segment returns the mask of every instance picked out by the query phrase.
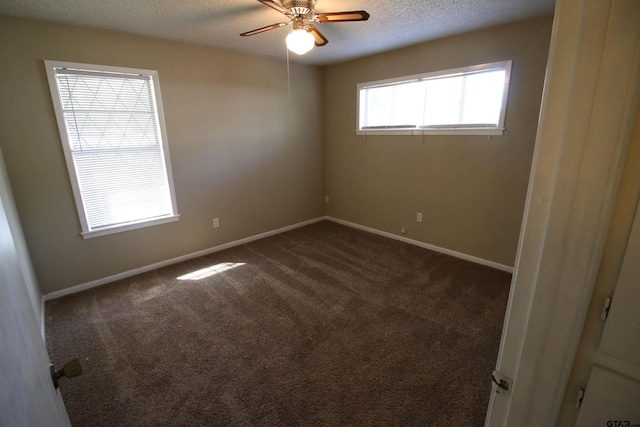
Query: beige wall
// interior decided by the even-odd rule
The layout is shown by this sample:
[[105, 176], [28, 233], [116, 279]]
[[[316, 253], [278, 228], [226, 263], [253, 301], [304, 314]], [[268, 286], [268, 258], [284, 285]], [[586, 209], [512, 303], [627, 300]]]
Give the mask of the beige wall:
[[[112, 32], [0, 17], [0, 57], [4, 58], [0, 76], [0, 144], [36, 274], [44, 294], [81, 284], [239, 239], [318, 217], [324, 215], [321, 103], [322, 71], [317, 68], [292, 64], [290, 99], [287, 81], [287, 66], [285, 62], [226, 51]], [[85, 240], [79, 236], [80, 228], [43, 66], [43, 59], [100, 64], [158, 70], [163, 100], [180, 221], [138, 230]], [[212, 217], [220, 217], [221, 228], [213, 230]]]
[[[403, 226], [409, 230], [405, 237], [513, 267], [520, 228], [531, 163], [551, 31], [552, 17], [545, 17], [460, 35], [328, 67], [324, 73], [325, 186], [331, 202], [327, 205], [327, 215], [398, 235]], [[506, 130], [503, 136], [423, 136], [356, 136], [356, 87], [358, 83], [503, 60], [513, 59], [513, 66], [506, 119]], [[416, 223], [416, 212], [423, 212], [423, 223]]]
[[[407, 226], [406, 237], [509, 266], [513, 265], [534, 142], [551, 26], [551, 16], [443, 39], [321, 69], [292, 63], [290, 99], [285, 62], [227, 51], [112, 32], [0, 17], [0, 55], [6, 59], [0, 75], [0, 142], [37, 278], [44, 294], [82, 284], [324, 215], [395, 233]], [[82, 239], [42, 60], [47, 59], [159, 70], [180, 221], [168, 224], [86, 240]], [[505, 136], [424, 136], [369, 136], [365, 139], [356, 135], [356, 83], [507, 59], [514, 60]], [[221, 228], [212, 229], [212, 217], [220, 217]], [[424, 223], [415, 223], [415, 212], [423, 212]], [[330, 195], [330, 204], [323, 205], [323, 194]]]

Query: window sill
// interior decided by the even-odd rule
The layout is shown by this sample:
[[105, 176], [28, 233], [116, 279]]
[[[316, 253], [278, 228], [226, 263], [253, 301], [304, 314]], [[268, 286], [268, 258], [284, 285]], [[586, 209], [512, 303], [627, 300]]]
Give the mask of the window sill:
[[81, 233], [83, 239], [87, 239], [97, 237], [143, 228], [178, 221], [179, 219], [179, 215], [172, 215], [156, 219], [139, 221], [138, 222], [128, 223], [111, 227], [106, 227], [90, 231], [85, 231]]
[[443, 128], [441, 129], [409, 129], [374, 129], [356, 130], [356, 135], [415, 135], [419, 136], [426, 135], [503, 135], [505, 128]]

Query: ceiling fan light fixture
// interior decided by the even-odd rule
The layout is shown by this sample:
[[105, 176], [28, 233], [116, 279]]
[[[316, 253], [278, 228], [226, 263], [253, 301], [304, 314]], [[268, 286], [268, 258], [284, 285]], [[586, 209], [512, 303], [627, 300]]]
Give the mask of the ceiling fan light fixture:
[[303, 28], [293, 28], [286, 38], [286, 44], [288, 49], [293, 52], [299, 55], [303, 55], [309, 51], [314, 47], [315, 41], [313, 35]]
[[312, 23], [360, 21], [365, 21], [369, 19], [369, 15], [365, 10], [322, 13], [316, 13], [315, 8], [316, 0], [257, 0], [258, 2], [279, 12], [289, 19], [287, 22], [282, 22], [263, 27], [247, 32], [241, 33], [240, 36], [250, 36], [283, 27], [293, 23], [293, 28], [287, 36], [286, 41], [287, 49], [299, 55], [303, 55], [309, 51], [315, 46], [321, 47], [326, 45], [329, 41]]

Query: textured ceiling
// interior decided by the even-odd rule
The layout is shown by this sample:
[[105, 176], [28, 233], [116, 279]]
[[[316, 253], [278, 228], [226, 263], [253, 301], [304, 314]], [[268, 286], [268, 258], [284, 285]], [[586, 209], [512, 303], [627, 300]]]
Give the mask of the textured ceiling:
[[[0, 0], [0, 14], [139, 34], [166, 39], [206, 45], [261, 55], [286, 58], [284, 40], [290, 27], [281, 28], [249, 37], [240, 37], [239, 33], [286, 20], [280, 13], [253, 0]], [[290, 59], [313, 65], [325, 65], [484, 27], [553, 13], [556, 0], [317, 0], [316, 12], [331, 12], [365, 9], [371, 16], [367, 22], [349, 22], [316, 24], [318, 28], [330, 41], [328, 45], [313, 50], [301, 58], [292, 53]]]

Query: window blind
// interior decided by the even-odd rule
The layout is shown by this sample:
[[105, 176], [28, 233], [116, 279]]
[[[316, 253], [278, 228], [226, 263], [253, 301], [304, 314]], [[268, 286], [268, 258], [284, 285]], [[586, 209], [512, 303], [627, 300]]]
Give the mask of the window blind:
[[63, 68], [54, 68], [63, 119], [66, 126], [68, 150], [72, 157], [86, 223], [87, 232], [175, 215], [167, 171], [152, 76], [147, 75]]

